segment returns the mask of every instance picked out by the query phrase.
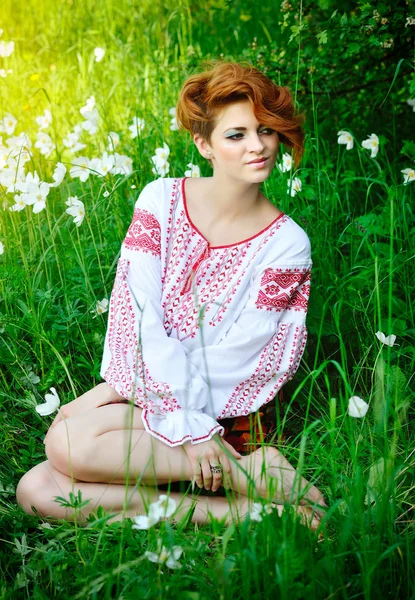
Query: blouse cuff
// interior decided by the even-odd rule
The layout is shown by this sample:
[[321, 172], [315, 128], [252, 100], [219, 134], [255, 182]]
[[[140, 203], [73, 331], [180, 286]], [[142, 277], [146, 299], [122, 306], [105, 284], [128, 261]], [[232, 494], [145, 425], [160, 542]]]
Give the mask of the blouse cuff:
[[148, 433], [172, 447], [181, 445], [190, 440], [192, 444], [196, 444], [208, 441], [214, 434], [219, 433], [222, 437], [225, 431], [223, 426], [210, 416], [197, 410], [178, 409], [163, 415], [152, 414], [149, 410], [144, 408], [142, 414], [142, 420], [145, 428]]

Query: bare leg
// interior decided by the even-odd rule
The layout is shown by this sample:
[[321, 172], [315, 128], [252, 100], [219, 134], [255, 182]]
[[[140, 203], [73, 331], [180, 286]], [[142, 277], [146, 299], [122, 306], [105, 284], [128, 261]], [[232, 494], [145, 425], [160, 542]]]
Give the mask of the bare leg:
[[[56, 425], [48, 434], [46, 453], [51, 464], [63, 474], [76, 477], [79, 481], [99, 483], [128, 483], [136, 480], [151, 485], [173, 481], [190, 481], [193, 476], [187, 456], [181, 446], [170, 448], [143, 430], [140, 408], [123, 404], [111, 404], [71, 417]], [[294, 503], [299, 499], [302, 504], [309, 502], [325, 505], [323, 497], [317, 488], [307, 483], [277, 449], [265, 446], [238, 461], [231, 459], [232, 477], [231, 486], [237, 493], [248, 497], [253, 501], [261, 497], [269, 501]], [[70, 452], [70, 461], [68, 453], [68, 441]]]
[[[18, 502], [28, 514], [33, 514], [32, 505], [41, 516], [50, 520], [63, 519], [72, 521], [76, 519], [78, 523], [85, 524], [86, 518], [100, 506], [110, 513], [115, 513], [107, 522], [121, 521], [126, 518], [132, 518], [138, 514], [146, 514], [149, 504], [157, 500], [159, 493], [155, 487], [145, 486], [140, 487], [101, 483], [91, 483], [74, 480], [55, 469], [48, 461], [44, 461], [33, 468], [23, 476], [18, 485], [16, 492]], [[176, 492], [169, 492], [169, 497], [176, 501], [177, 508], [170, 520], [174, 522], [179, 521], [194, 508], [190, 522], [202, 524], [211, 522], [212, 518], [224, 520], [225, 524], [241, 521], [249, 511], [251, 504], [246, 496], [230, 494], [229, 498], [219, 497], [193, 496]], [[75, 514], [74, 510], [60, 505], [54, 498], [58, 495], [68, 499], [70, 491], [78, 496], [78, 491], [82, 491], [82, 500], [90, 500], [88, 505]], [[318, 528], [319, 520], [312, 517], [310, 509], [298, 506], [297, 513], [301, 515], [304, 524], [314, 529]], [[280, 515], [284, 507], [280, 505], [276, 507]]]

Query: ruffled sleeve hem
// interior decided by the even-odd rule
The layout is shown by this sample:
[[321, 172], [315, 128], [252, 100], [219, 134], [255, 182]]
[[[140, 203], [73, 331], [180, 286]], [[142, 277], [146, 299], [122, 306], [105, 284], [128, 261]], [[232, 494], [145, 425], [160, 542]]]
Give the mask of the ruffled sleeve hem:
[[146, 431], [151, 435], [171, 447], [182, 445], [189, 440], [192, 444], [196, 444], [208, 441], [218, 432], [222, 437], [225, 431], [223, 426], [217, 423], [212, 417], [197, 410], [192, 410], [178, 409], [163, 415], [152, 414], [149, 410], [143, 408], [142, 419]]

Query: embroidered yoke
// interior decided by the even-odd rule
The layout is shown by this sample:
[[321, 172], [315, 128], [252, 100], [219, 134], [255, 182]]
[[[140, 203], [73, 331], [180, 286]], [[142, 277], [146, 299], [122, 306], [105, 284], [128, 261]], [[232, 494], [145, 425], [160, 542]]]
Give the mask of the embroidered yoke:
[[104, 380], [121, 395], [143, 409], [142, 418], [146, 431], [170, 446], [180, 445], [189, 440], [194, 444], [207, 441], [216, 433], [224, 436], [224, 428], [217, 420], [249, 414], [272, 400], [280, 389], [296, 372], [305, 348], [307, 333], [305, 322], [309, 295], [311, 270], [310, 245], [307, 233], [284, 212], [258, 234], [234, 244], [223, 246], [212, 246], [191, 221], [187, 209], [184, 184], [185, 178], [160, 178], [144, 186], [136, 202], [132, 220], [122, 245], [110, 301], [107, 327], [100, 373]]

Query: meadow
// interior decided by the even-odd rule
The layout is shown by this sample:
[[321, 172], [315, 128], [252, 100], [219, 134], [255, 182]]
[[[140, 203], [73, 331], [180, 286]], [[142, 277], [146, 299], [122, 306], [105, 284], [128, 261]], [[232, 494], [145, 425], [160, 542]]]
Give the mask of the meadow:
[[[203, 6], [191, 0], [23, 1], [4, 1], [0, 21], [0, 599], [35, 598], [174, 598], [202, 600], [215, 594], [221, 599], [255, 599], [414, 598], [414, 447], [415, 297], [414, 190], [415, 186], [413, 4], [410, 0], [394, 4], [371, 2], [263, 2], [260, 12], [252, 0], [207, 0]], [[307, 118], [305, 155], [299, 169], [293, 167], [290, 150], [281, 146], [279, 164], [263, 186], [264, 194], [305, 229], [312, 244], [313, 272], [307, 324], [309, 337], [300, 369], [284, 389], [284, 400], [278, 411], [277, 443], [293, 465], [323, 491], [329, 506], [316, 533], [309, 530], [289, 511], [252, 513], [236, 525], [213, 520], [204, 526], [191, 523], [189, 514], [176, 524], [167, 518], [146, 529], [136, 530], [131, 519], [108, 524], [110, 515], [100, 507], [84, 525], [63, 521], [54, 524], [24, 513], [15, 500], [15, 488], [23, 474], [45, 458], [43, 439], [55, 413], [42, 415], [36, 409], [54, 389], [62, 406], [102, 381], [99, 374], [111, 291], [119, 252], [140, 190], [156, 177], [211, 176], [211, 169], [185, 131], [178, 130], [174, 110], [180, 85], [207, 59], [244, 60], [261, 69], [279, 85], [287, 85]], [[65, 499], [79, 512], [84, 498]]]

